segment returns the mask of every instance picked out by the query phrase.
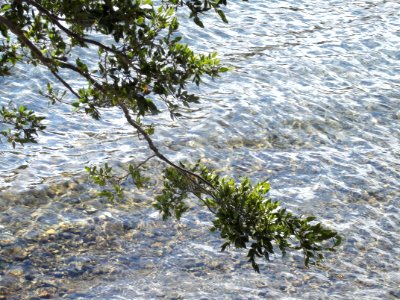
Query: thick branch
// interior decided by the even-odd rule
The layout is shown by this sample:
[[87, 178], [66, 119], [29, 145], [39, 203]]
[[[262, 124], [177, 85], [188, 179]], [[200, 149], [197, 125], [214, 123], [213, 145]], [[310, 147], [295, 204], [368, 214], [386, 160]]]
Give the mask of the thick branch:
[[22, 43], [31, 50], [33, 56], [40, 60], [44, 65], [51, 69], [55, 68], [54, 67], [54, 64], [52, 60], [44, 56], [40, 50], [25, 36], [23, 31], [12, 23], [10, 20], [2, 16], [0, 16], [0, 23], [4, 24], [9, 30], [17, 36], [21, 43]]
[[[49, 68], [54, 75], [57, 66], [64, 68], [69, 69], [79, 74], [85, 78], [98, 89], [103, 90], [102, 86], [96, 81], [86, 72], [83, 71], [76, 66], [62, 61], [52, 59], [44, 56], [40, 50], [40, 49], [35, 46], [25, 35], [23, 31], [12, 23], [11, 21], [4, 17], [0, 15], [0, 23], [4, 24], [9, 30], [17, 36], [21, 43], [30, 49], [32, 53], [33, 57], [34, 57], [42, 62], [42, 64]], [[64, 85], [66, 84], [62, 81], [61, 81]], [[58, 80], [60, 78], [56, 76]]]
[[70, 36], [82, 42], [93, 44], [108, 51], [116, 54], [120, 54], [120, 52], [97, 41], [83, 37], [62, 25], [58, 20], [57, 17], [45, 8], [35, 1], [31, 0], [24, 0], [28, 3], [32, 5], [37, 8], [40, 12], [44, 13], [48, 18], [63, 31]]
[[119, 51], [108, 46], [102, 43], [92, 39], [86, 38], [74, 32], [68, 28], [64, 26], [59, 22], [57, 17], [45, 8], [35, 1], [31, 0], [24, 0], [28, 3], [32, 5], [37, 8], [40, 12], [44, 13], [52, 22], [68, 35], [72, 37], [81, 42], [95, 45], [109, 52], [113, 53], [118, 56], [128, 65], [133, 66], [128, 57], [120, 51]]
[[[7, 26], [20, 40], [24, 45], [30, 49], [34, 57], [38, 59], [56, 75], [55, 67], [58, 66], [72, 70], [84, 77], [99, 90], [104, 91], [104, 87], [96, 81], [86, 72], [71, 64], [61, 61], [55, 60], [45, 57], [39, 49], [25, 36], [23, 31], [16, 26], [9, 20], [1, 15], [0, 18], [0, 22]], [[150, 148], [155, 154], [159, 158], [189, 177], [193, 182], [195, 178], [210, 188], [215, 189], [213, 185], [202, 177], [197, 174], [175, 164], [162, 154], [160, 153], [158, 149], [154, 144], [152, 140], [142, 127], [133, 120], [128, 109], [125, 104], [121, 102], [119, 105], [123, 111], [128, 123], [136, 129], [146, 140]], [[72, 92], [75, 96], [79, 97], [65, 81], [59, 76], [55, 75], [58, 80]]]

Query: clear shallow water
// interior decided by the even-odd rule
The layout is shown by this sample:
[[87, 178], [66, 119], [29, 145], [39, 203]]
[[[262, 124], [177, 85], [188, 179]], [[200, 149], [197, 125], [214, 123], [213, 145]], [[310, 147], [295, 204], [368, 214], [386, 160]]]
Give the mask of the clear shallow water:
[[[226, 25], [211, 17], [205, 22], [207, 30], [198, 29], [183, 21], [182, 28], [188, 42], [199, 51], [218, 51], [224, 63], [234, 67], [234, 71], [214, 81], [208, 81], [199, 91], [203, 97], [203, 104], [193, 108], [193, 113], [174, 123], [164, 114], [158, 121], [166, 126], [158, 128], [155, 138], [162, 149], [173, 159], [204, 157], [225, 173], [235, 176], [247, 175], [254, 179], [270, 178], [273, 198], [282, 200], [283, 204], [296, 212], [315, 214], [346, 237], [342, 250], [328, 257], [322, 268], [303, 269], [299, 255], [293, 255], [282, 261], [278, 258], [262, 267], [262, 276], [254, 274], [240, 252], [218, 253], [221, 240], [207, 232], [209, 215], [194, 210], [180, 223], [163, 223], [149, 206], [152, 192], [135, 192], [128, 198], [136, 200], [130, 205], [111, 207], [95, 199], [89, 185], [81, 183], [82, 164], [108, 159], [125, 162], [146, 155], [145, 145], [138, 141], [116, 112], [106, 113], [100, 123], [72, 113], [68, 106], [52, 106], [47, 133], [40, 137], [40, 145], [10, 151], [7, 145], [1, 145], [0, 181], [3, 192], [1, 196], [2, 257], [14, 257], [14, 262], [2, 261], [2, 286], [13, 280], [26, 283], [22, 290], [15, 290], [13, 295], [39, 295], [46, 292], [72, 299], [137, 299], [141, 298], [226, 299], [270, 298], [281, 299], [388, 299], [400, 297], [400, 207], [400, 4], [396, 1], [253, 1], [246, 3], [235, 1], [226, 10], [230, 23]], [[0, 99], [27, 99], [28, 107], [48, 111], [47, 101], [30, 94], [46, 81], [46, 72], [25, 68], [16, 70], [17, 77], [1, 79]], [[62, 183], [74, 173], [79, 179]], [[20, 254], [17, 245], [29, 252]]]

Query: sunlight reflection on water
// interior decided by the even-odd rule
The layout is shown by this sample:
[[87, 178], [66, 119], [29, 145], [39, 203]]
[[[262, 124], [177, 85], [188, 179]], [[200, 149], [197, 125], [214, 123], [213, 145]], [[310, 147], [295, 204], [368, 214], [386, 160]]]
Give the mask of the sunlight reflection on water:
[[[96, 264], [103, 264], [116, 272], [112, 282], [105, 282], [103, 275], [84, 277], [89, 287], [84, 287], [71, 275], [61, 283], [82, 294], [70, 294], [70, 298], [117, 299], [161, 298], [208, 299], [286, 298], [305, 299], [385, 299], [399, 297], [400, 183], [400, 4], [396, 1], [326, 1], [314, 0], [292, 1], [266, 1], [254, 0], [248, 3], [234, 2], [225, 9], [230, 24], [223, 24], [214, 17], [206, 17], [206, 30], [193, 27], [191, 22], [183, 20], [181, 26], [187, 42], [200, 52], [218, 51], [223, 62], [236, 69], [214, 81], [207, 80], [199, 91], [204, 103], [193, 107], [193, 112], [173, 123], [165, 113], [156, 122], [166, 125], [157, 129], [155, 139], [165, 153], [174, 159], [206, 158], [225, 173], [235, 176], [247, 175], [254, 179], [270, 178], [273, 198], [282, 200], [283, 204], [296, 212], [316, 214], [329, 225], [337, 228], [346, 238], [342, 250], [329, 258], [321, 269], [301, 269], [301, 259], [296, 254], [282, 262], [278, 258], [264, 267], [262, 276], [255, 275], [244, 261], [242, 253], [232, 252], [225, 254], [218, 253], [220, 240], [207, 232], [209, 216], [198, 211], [190, 214], [180, 223], [162, 223], [146, 204], [133, 214], [131, 210], [97, 206], [96, 217], [112, 210], [111, 224], [127, 223], [132, 229], [123, 229], [121, 235], [111, 233], [120, 252], [89, 249], [86, 256]], [[2, 221], [8, 220], [18, 234], [26, 234], [33, 228], [48, 231], [47, 222], [39, 223], [35, 213], [55, 223], [91, 219], [92, 215], [68, 203], [78, 196], [84, 200], [93, 197], [88, 187], [67, 193], [69, 186], [53, 191], [52, 183], [71, 174], [81, 174], [83, 164], [100, 162], [106, 159], [125, 162], [147, 154], [145, 145], [137, 140], [117, 111], [104, 112], [102, 121], [96, 122], [85, 116], [73, 114], [67, 105], [48, 106], [47, 102], [31, 93], [44, 85], [49, 76], [43, 71], [24, 66], [13, 78], [1, 78], [0, 99], [24, 101], [28, 107], [48, 114], [48, 131], [40, 137], [40, 144], [12, 150], [5, 144], [0, 144], [0, 185], [4, 191]], [[15, 196], [13, 190], [45, 190], [36, 197], [45, 201], [22, 209], [28, 203], [14, 199], [33, 195]], [[139, 227], [137, 219], [143, 219], [145, 230], [133, 233], [129, 230]], [[103, 234], [104, 224], [93, 221], [95, 230]], [[151, 191], [144, 195], [139, 192], [135, 197], [151, 200]], [[55, 206], [49, 199], [58, 199], [63, 205]], [[47, 208], [59, 215], [44, 214]], [[20, 207], [6, 197], [22, 202]], [[30, 220], [23, 224], [17, 219], [26, 218]], [[55, 276], [50, 270], [46, 276]]]

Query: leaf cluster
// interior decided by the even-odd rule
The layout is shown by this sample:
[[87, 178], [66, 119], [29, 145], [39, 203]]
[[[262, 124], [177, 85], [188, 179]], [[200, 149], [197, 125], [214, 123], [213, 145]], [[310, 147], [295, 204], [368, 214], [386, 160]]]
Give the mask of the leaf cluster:
[[43, 123], [44, 117], [38, 116], [31, 110], [28, 110], [25, 106], [21, 106], [17, 107], [7, 108], [3, 106], [0, 110], [0, 125], [6, 128], [1, 131], [1, 135], [6, 138], [6, 140], [12, 144], [13, 148], [15, 148], [16, 144], [34, 143], [38, 142], [36, 140], [37, 132], [45, 129], [46, 127]]
[[[220, 65], [215, 53], [197, 55], [185, 44], [180, 43], [181, 37], [178, 32], [179, 24], [174, 11], [183, 5], [181, 1], [163, 0], [156, 5], [150, 0], [107, 0], [103, 1], [87, 0], [66, 1], [62, 0], [6, 0], [0, 10], [0, 31], [7, 42], [12, 34], [17, 36], [12, 43], [4, 42], [0, 49], [0, 74], [9, 74], [9, 67], [23, 58], [25, 62], [47, 67], [54, 75], [78, 100], [72, 103], [75, 110], [82, 110], [96, 119], [100, 117], [99, 108], [116, 106], [123, 102], [138, 116], [157, 113], [161, 109], [155, 103], [164, 103], [174, 117], [177, 104], [188, 106], [199, 98], [186, 90], [187, 84], [193, 82], [198, 85], [204, 75], [214, 77], [228, 69]], [[64, 69], [74, 72], [86, 82], [87, 87], [76, 90], [63, 79], [59, 72]], [[83, 47], [92, 49], [98, 54], [96, 59], [84, 60], [76, 55], [76, 51]], [[219, 1], [211, 1], [205, 0], [199, 13], [213, 7], [219, 11]], [[193, 10], [197, 5], [188, 1], [185, 6]]]
[[130, 179], [134, 185], [138, 188], [142, 188], [148, 183], [149, 179], [148, 177], [142, 175], [139, 168], [142, 165], [134, 166], [130, 164], [128, 166], [128, 170], [125, 175], [121, 176], [114, 175], [113, 168], [106, 163], [102, 166], [97, 166], [85, 167], [85, 169], [88, 173], [93, 182], [103, 189], [99, 193], [98, 191], [98, 196], [102, 197], [106, 197], [110, 202], [116, 202], [117, 199], [122, 200], [124, 193], [124, 189], [123, 184]]
[[[227, 0], [161, 0], [156, 2], [143, 0], [2, 0], [0, 6], [0, 76], [10, 75], [12, 66], [19, 62], [45, 67], [75, 100], [70, 102], [75, 111], [82, 111], [98, 120], [102, 108], [118, 107], [127, 121], [147, 142], [154, 155], [169, 165], [164, 174], [165, 180], [161, 194], [156, 199], [155, 207], [167, 218], [173, 216], [180, 218], [189, 207], [187, 201], [192, 194], [215, 215], [212, 230], [218, 231], [225, 240], [222, 250], [229, 246], [248, 249], [248, 257], [254, 269], [258, 271], [257, 257], [268, 258], [278, 250], [284, 255], [287, 250], [303, 250], [306, 265], [317, 262], [323, 258], [322, 251], [335, 249], [340, 243], [340, 236], [334, 231], [324, 227], [312, 217], [297, 216], [280, 207], [279, 202], [268, 199], [269, 185], [267, 181], [253, 185], [248, 178], [237, 181], [223, 177], [199, 164], [193, 166], [177, 165], [161, 154], [149, 136], [155, 129], [151, 126], [146, 128], [139, 122], [144, 116], [157, 113], [167, 107], [172, 117], [178, 116], [177, 109], [198, 102], [198, 96], [190, 93], [188, 86], [193, 83], [199, 86], [204, 76], [215, 77], [229, 69], [222, 66], [215, 53], [197, 54], [181, 41], [176, 10], [184, 7], [188, 9], [195, 24], [204, 28], [200, 16], [211, 9], [226, 23], [226, 18], [222, 10]], [[16, 143], [36, 142], [35, 137], [38, 131], [44, 130], [43, 117], [38, 116], [24, 106], [10, 109], [3, 106], [0, 111], [0, 123], [7, 128], [0, 133], [15, 147]], [[139, 166], [130, 166], [126, 174], [119, 177], [113, 174], [113, 169], [106, 164], [102, 167], [86, 167], [87, 171], [96, 184], [102, 187], [100, 194], [113, 201], [124, 196], [123, 183], [130, 179], [139, 189], [148, 180], [139, 173]], [[66, 100], [65, 93], [56, 91], [49, 83], [46, 96], [53, 103]], [[66, 72], [72, 73], [83, 84], [78, 88], [68, 83], [64, 78]], [[80, 48], [86, 48], [96, 55], [83, 58], [78, 55]]]
[[265, 181], [253, 185], [248, 178], [244, 178], [238, 183], [234, 179], [220, 176], [203, 165], [198, 164], [191, 167], [191, 171], [196, 171], [211, 185], [206, 185], [174, 168], [167, 168], [164, 173], [165, 181], [163, 191], [156, 199], [154, 207], [160, 211], [164, 218], [174, 216], [179, 219], [184, 212], [188, 210], [188, 205], [184, 203], [190, 193], [194, 195], [214, 214], [212, 231], [218, 231], [225, 241], [221, 248], [222, 252], [229, 246], [249, 249], [247, 256], [255, 271], [259, 272], [259, 267], [256, 261], [257, 257], [263, 257], [268, 260], [277, 250], [284, 256], [288, 250], [294, 251], [299, 250], [303, 251], [305, 265], [316, 264], [323, 260], [323, 251], [333, 251], [341, 242], [341, 238], [338, 233], [315, 222], [315, 218], [298, 216], [280, 207], [279, 201], [273, 201], [267, 197], [270, 187], [269, 183]]

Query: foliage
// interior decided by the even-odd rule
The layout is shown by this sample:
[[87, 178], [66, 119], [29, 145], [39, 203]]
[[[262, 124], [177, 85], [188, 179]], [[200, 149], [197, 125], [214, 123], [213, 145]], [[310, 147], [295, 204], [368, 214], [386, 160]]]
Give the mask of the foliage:
[[[113, 169], [106, 162], [103, 167], [91, 166], [93, 167], [84, 167], [95, 184], [99, 185], [103, 189], [97, 195], [107, 197], [110, 202], [115, 202], [115, 196], [120, 199], [122, 199], [124, 195], [124, 189], [122, 186], [123, 183], [127, 182], [130, 178], [135, 186], [140, 189], [144, 187], [149, 180], [149, 179], [141, 174], [140, 169], [141, 166], [148, 161], [148, 159], [137, 166], [129, 165], [127, 173], [123, 176], [118, 177], [113, 173]], [[151, 158], [155, 156], [151, 156]]]
[[[181, 37], [177, 32], [179, 25], [174, 13], [179, 1], [163, 1], [160, 7], [156, 8], [150, 0], [136, 1], [120, 1], [110, 0], [104, 1], [82, 0], [68, 1], [62, 0], [52, 1], [44, 0], [40, 1], [28, 0], [20, 1], [8, 0], [1, 6], [0, 31], [5, 39], [1, 52], [0, 66], [7, 74], [10, 67], [20, 60], [35, 65], [45, 65], [53, 74], [77, 99], [72, 105], [98, 119], [100, 107], [118, 106], [122, 103], [140, 117], [159, 110], [154, 101], [155, 98], [161, 99], [173, 114], [176, 102], [188, 105], [199, 98], [185, 90], [188, 82], [193, 81], [200, 85], [202, 75], [216, 76], [227, 69], [220, 65], [215, 53], [204, 55], [195, 53], [185, 44], [180, 43]], [[62, 79], [60, 73], [61, 68], [74, 72], [87, 82], [87, 86], [77, 90]], [[193, 1], [186, 3], [191, 10], [194, 20], [198, 18], [197, 14], [207, 8], [217, 6], [216, 1], [205, 1], [201, 8]], [[76, 55], [75, 51], [82, 47], [92, 47], [97, 56], [96, 61], [85, 61]], [[100, 42], [101, 38], [111, 37], [114, 41]], [[10, 42], [11, 34], [19, 38]]]
[[[162, 212], [165, 218], [173, 215], [178, 218], [188, 209], [185, 201], [190, 195], [194, 195], [215, 214], [213, 230], [218, 230], [226, 241], [222, 248], [232, 245], [239, 248], [250, 247], [248, 257], [257, 272], [258, 266], [254, 258], [261, 256], [270, 257], [276, 245], [284, 255], [287, 249], [303, 250], [306, 265], [322, 259], [322, 250], [331, 250], [340, 243], [339, 235], [308, 218], [298, 217], [279, 207], [279, 203], [265, 199], [270, 187], [266, 181], [254, 185], [246, 178], [239, 182], [222, 177], [198, 164], [192, 167], [174, 163], [161, 153], [149, 135], [154, 133], [154, 126], [144, 126], [141, 120], [148, 115], [167, 109], [173, 117], [178, 116], [176, 109], [199, 101], [199, 97], [189, 92], [187, 86], [193, 82], [199, 86], [204, 76], [216, 77], [230, 69], [220, 65], [216, 53], [196, 54], [183, 42], [179, 32], [179, 22], [175, 14], [177, 9], [187, 8], [195, 24], [204, 28], [201, 15], [212, 9], [224, 22], [228, 22], [222, 10], [227, 0], [161, 0], [154, 3], [149, 0], [2, 0], [0, 6], [0, 76], [12, 76], [12, 67], [19, 63], [45, 67], [63, 87], [64, 91], [53, 88], [52, 83], [48, 83], [46, 91], [40, 92], [53, 103], [69, 102], [75, 111], [82, 111], [96, 119], [101, 117], [101, 109], [117, 107], [130, 126], [143, 137], [154, 154], [141, 164], [129, 166], [127, 173], [118, 177], [106, 163], [103, 167], [90, 166], [86, 168], [91, 178], [103, 188], [99, 195], [114, 201], [124, 196], [123, 184], [129, 181], [141, 189], [148, 180], [141, 175], [139, 168], [150, 158], [156, 157], [170, 166], [165, 170], [165, 183], [161, 194], [157, 197], [155, 207]], [[23, 106], [17, 108], [2, 108], [0, 112], [0, 123], [7, 127], [1, 134], [15, 147], [16, 143], [36, 142], [35, 135], [45, 128], [42, 117]], [[66, 73], [72, 74], [82, 82], [82, 86], [74, 86], [64, 79]], [[83, 58], [78, 55], [80, 48], [86, 48], [93, 54]]]
[[315, 217], [298, 217], [289, 212], [284, 208], [280, 208], [280, 203], [267, 198], [271, 185], [265, 181], [253, 185], [247, 176], [237, 183], [234, 179], [220, 176], [203, 165], [198, 164], [190, 168], [193, 172], [197, 171], [204, 179], [211, 183], [211, 187], [185, 176], [178, 170], [170, 167], [166, 169], [164, 174], [165, 178], [163, 193], [157, 197], [154, 207], [160, 211], [165, 219], [173, 215], [179, 219], [188, 208], [184, 201], [191, 194], [195, 195], [214, 215], [212, 231], [219, 231], [222, 238], [226, 240], [220, 249], [224, 251], [227, 247], [232, 245], [236, 248], [250, 248], [247, 255], [254, 269], [259, 273], [259, 268], [256, 262], [257, 257], [265, 257], [268, 261], [270, 254], [274, 254], [274, 248], [278, 247], [283, 256], [289, 250], [303, 250], [306, 266], [320, 262], [323, 258], [323, 251], [333, 251], [341, 242], [341, 237], [334, 231], [314, 222]]
[[39, 131], [43, 130], [47, 127], [41, 122], [45, 117], [37, 116], [32, 110], [28, 110], [25, 106], [22, 105], [17, 108], [16, 107], [8, 108], [3, 106], [0, 110], [0, 124], [7, 128], [1, 131], [1, 135], [6, 138], [6, 140], [12, 144], [14, 149], [17, 143], [23, 144], [26, 143], [36, 143], [35, 137]]

